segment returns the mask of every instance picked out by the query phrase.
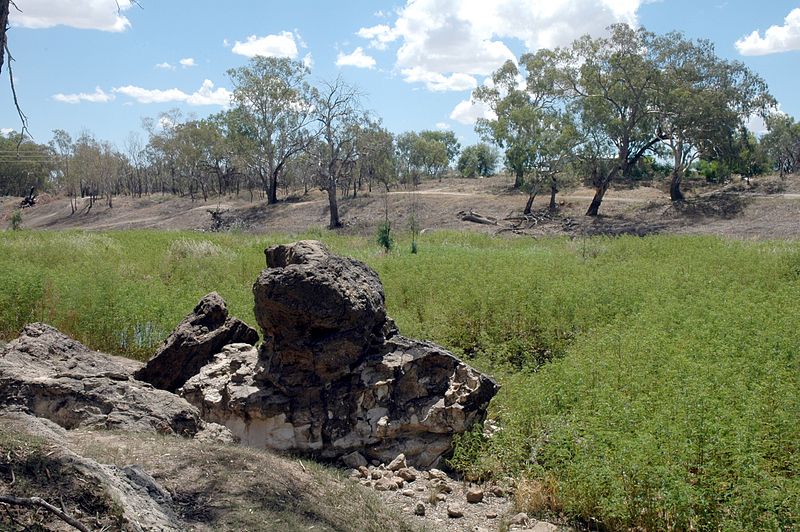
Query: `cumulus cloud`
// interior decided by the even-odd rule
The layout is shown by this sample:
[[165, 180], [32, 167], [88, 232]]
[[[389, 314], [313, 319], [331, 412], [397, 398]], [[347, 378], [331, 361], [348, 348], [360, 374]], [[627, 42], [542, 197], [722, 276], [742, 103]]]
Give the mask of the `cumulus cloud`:
[[305, 67], [310, 70], [313, 68], [314, 64], [314, 60], [312, 55], [309, 51], [303, 58], [302, 62]]
[[12, 133], [13, 133], [16, 131], [12, 128], [0, 128], [0, 135], [7, 137]]
[[345, 54], [339, 51], [336, 62], [336, 66], [352, 66], [358, 68], [374, 69], [376, 62], [374, 58], [364, 53], [363, 47], [357, 47], [351, 54]]
[[81, 29], [89, 29], [113, 32], [122, 32], [131, 26], [130, 21], [121, 13], [132, 6], [132, 2], [128, 0], [74, 0], [67, 2], [54, 2], [50, 0], [26, 0], [18, 3], [22, 12], [11, 8], [10, 13], [10, 20], [13, 25], [29, 28], [48, 28], [60, 25]]
[[187, 93], [177, 88], [167, 89], [147, 89], [130, 85], [114, 88], [112, 92], [125, 95], [143, 104], [158, 103], [184, 102], [190, 105], [200, 106], [207, 105], [229, 106], [232, 94], [229, 90], [221, 87], [215, 89], [212, 81], [206, 79], [198, 90], [192, 93]]
[[77, 104], [83, 101], [94, 103], [106, 103], [114, 99], [115, 95], [104, 92], [100, 87], [97, 87], [93, 93], [80, 93], [66, 94], [60, 93], [53, 95], [53, 99], [62, 103]]
[[[397, 11], [397, 17], [393, 24], [380, 24], [359, 29], [357, 35], [369, 41], [369, 46], [383, 50], [391, 43], [397, 42], [396, 67], [404, 74], [406, 81], [424, 83], [429, 90], [468, 90], [474, 87], [465, 76], [486, 76], [508, 60], [516, 57], [505, 41], [521, 41], [528, 50], [566, 45], [583, 34], [604, 34], [608, 25], [618, 22], [637, 23], [637, 12], [643, 0], [497, 0], [490, 2], [479, 0], [408, 0], [405, 6]], [[433, 74], [445, 76], [448, 81], [443, 82]]]
[[800, 50], [800, 8], [795, 8], [784, 18], [784, 25], [780, 26], [774, 25], [767, 29], [762, 38], [758, 30], [736, 41], [735, 46], [742, 55], [749, 56], [757, 56], [789, 51]]
[[295, 34], [292, 32], [284, 31], [279, 34], [269, 35], [261, 37], [254, 35], [248, 36], [245, 42], [236, 41], [232, 48], [232, 52], [236, 54], [248, 57], [262, 56], [269, 57], [287, 57], [293, 59], [297, 57], [298, 53], [298, 45]]
[[454, 73], [448, 76], [434, 72], [427, 71], [420, 67], [415, 67], [410, 69], [403, 69], [402, 72], [405, 81], [411, 83], [420, 82], [424, 83], [427, 89], [434, 92], [453, 91], [462, 91], [474, 89], [477, 85], [477, 80], [471, 75], [460, 73]]
[[447, 130], [451, 129], [451, 125], [445, 122], [437, 122], [435, 125], [437, 129], [442, 130]]
[[487, 106], [481, 102], [476, 102], [471, 99], [467, 99], [460, 102], [456, 105], [450, 114], [449, 118], [462, 124], [469, 125], [473, 125], [480, 118], [490, 119], [491, 120], [496, 119], [495, 113]]
[[187, 68], [198, 66], [197, 65], [194, 59], [194, 58], [183, 58], [179, 60], [179, 63], [182, 67]]

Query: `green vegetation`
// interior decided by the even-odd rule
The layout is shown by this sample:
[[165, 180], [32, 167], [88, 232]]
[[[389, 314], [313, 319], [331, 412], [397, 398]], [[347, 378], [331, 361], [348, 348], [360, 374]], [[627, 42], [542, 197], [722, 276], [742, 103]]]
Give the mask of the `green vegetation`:
[[[744, 243], [712, 238], [677, 237], [511, 240], [450, 233], [426, 234], [417, 254], [409, 254], [407, 235], [387, 254], [373, 241], [318, 232], [300, 236], [324, 239], [334, 251], [369, 262], [384, 280], [388, 309], [404, 334], [438, 341], [477, 367], [494, 375], [503, 386], [489, 413], [502, 429], [489, 440], [477, 432], [461, 437], [451, 464], [473, 478], [511, 475], [519, 480], [517, 502], [528, 509], [561, 511], [584, 524], [614, 529], [787, 530], [800, 526], [800, 328], [800, 244], [780, 242]], [[0, 238], [0, 338], [14, 338], [25, 321], [44, 320], [97, 349], [144, 359], [204, 293], [218, 290], [236, 316], [254, 324], [250, 286], [263, 265], [263, 248], [292, 237], [173, 233], [135, 231], [112, 233], [54, 233], [4, 232]]]

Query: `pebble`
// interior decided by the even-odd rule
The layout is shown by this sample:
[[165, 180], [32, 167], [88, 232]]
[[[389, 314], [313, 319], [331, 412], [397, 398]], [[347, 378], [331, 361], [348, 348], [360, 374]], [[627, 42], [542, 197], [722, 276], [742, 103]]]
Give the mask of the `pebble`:
[[397, 471], [401, 469], [407, 468], [406, 458], [404, 454], [400, 453], [395, 459], [390, 462], [386, 468], [391, 471]]
[[414, 514], [420, 516], [424, 516], [426, 512], [426, 509], [424, 503], [420, 502], [418, 502], [415, 507], [414, 512]]
[[480, 503], [483, 499], [484, 495], [484, 491], [480, 488], [476, 487], [470, 487], [466, 493], [466, 499], [468, 503], [473, 504]]
[[509, 521], [509, 525], [520, 525], [524, 526], [527, 525], [529, 519], [527, 513], [521, 512], [512, 517]]
[[447, 513], [448, 517], [453, 518], [458, 518], [463, 517], [464, 513], [462, 509], [458, 506], [448, 505], [447, 508]]
[[416, 493], [414, 490], [410, 489], [405, 489], [400, 493], [404, 496], [409, 497], [413, 497], [417, 494]]

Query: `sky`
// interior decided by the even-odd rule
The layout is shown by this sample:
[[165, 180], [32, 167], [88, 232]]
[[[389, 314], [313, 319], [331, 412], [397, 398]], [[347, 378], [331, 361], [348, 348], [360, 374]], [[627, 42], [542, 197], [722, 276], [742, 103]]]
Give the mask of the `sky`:
[[[48, 143], [54, 129], [64, 129], [75, 137], [85, 130], [122, 148], [132, 135], [147, 139], [141, 121], [178, 108], [184, 118], [201, 118], [226, 108], [233, 87], [225, 71], [246, 65], [253, 55], [289, 56], [308, 65], [312, 82], [341, 77], [364, 93], [363, 105], [395, 133], [428, 129], [450, 129], [467, 145], [478, 141], [473, 122], [486, 111], [470, 101], [470, 92], [506, 60], [537, 49], [566, 45], [583, 34], [604, 35], [609, 24], [623, 21], [661, 34], [677, 29], [690, 38], [711, 39], [720, 57], [741, 61], [766, 80], [782, 111], [800, 118], [800, 2], [783, 0], [476, 0], [342, 1], [190, 0], [14, 0], [20, 11], [12, 10], [8, 39], [17, 94], [35, 142]], [[20, 130], [5, 66], [0, 81], [0, 131]]]

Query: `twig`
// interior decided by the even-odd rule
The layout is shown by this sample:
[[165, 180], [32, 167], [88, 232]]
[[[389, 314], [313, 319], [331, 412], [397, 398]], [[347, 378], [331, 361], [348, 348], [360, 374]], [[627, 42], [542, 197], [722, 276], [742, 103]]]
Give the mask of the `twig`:
[[28, 129], [28, 123], [26, 115], [23, 112], [19, 104], [15, 86], [12, 65], [14, 59], [10, 52], [7, 42], [5, 42], [4, 45], [5, 53], [8, 58], [8, 62], [7, 64], [13, 99], [15, 106], [22, 124], [19, 140], [17, 147], [18, 150], [24, 139], [26, 132], [30, 138], [30, 133]]
[[52, 513], [60, 519], [81, 532], [89, 532], [91, 530], [78, 521], [42, 499], [38, 497], [23, 498], [6, 495], [0, 495], [0, 503], [12, 505], [32, 507], [41, 507]]

